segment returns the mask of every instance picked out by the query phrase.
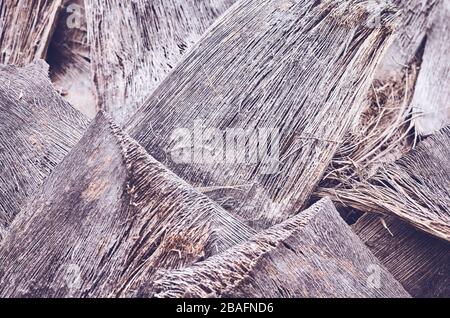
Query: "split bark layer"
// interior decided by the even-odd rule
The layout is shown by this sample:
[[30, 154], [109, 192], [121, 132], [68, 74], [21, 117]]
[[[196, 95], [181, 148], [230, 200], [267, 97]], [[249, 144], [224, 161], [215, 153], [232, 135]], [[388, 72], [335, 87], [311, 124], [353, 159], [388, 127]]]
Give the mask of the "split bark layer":
[[414, 115], [421, 114], [414, 119], [416, 131], [421, 135], [429, 135], [450, 124], [450, 105], [448, 101], [450, 97], [450, 88], [448, 84], [450, 76], [450, 64], [447, 59], [450, 54], [450, 0], [396, 0], [395, 2], [401, 10], [401, 23], [397, 30], [397, 38], [389, 49], [377, 72], [377, 78], [384, 80], [397, 74], [406, 66], [416, 62], [422, 62], [412, 104]]
[[121, 126], [143, 103], [146, 96], [152, 92], [171, 70], [181, 59], [184, 54], [201, 36], [204, 32], [235, 0], [206, 0], [202, 1], [194, 0], [156, 0], [152, 1], [144, 0], [131, 1], [113, 0], [86, 0], [86, 8], [89, 40], [92, 50], [92, 61], [95, 78], [95, 87], [98, 100], [98, 107], [110, 113], [114, 120]]
[[352, 226], [354, 231], [386, 268], [403, 286], [413, 297], [448, 297], [450, 294], [450, 243], [421, 232], [415, 229], [410, 225], [394, 217], [387, 217], [383, 218], [385, 224], [384, 226], [379, 216], [372, 214], [367, 214], [362, 217]]
[[40, 185], [43, 181], [78, 141], [87, 127], [88, 123], [87, 119], [62, 99], [54, 89], [48, 77], [48, 65], [43, 61], [37, 61], [23, 68], [11, 66], [0, 66], [0, 189], [0, 240], [25, 201]]
[[193, 189], [152, 158], [135, 142], [125, 135], [101, 112], [88, 131], [62, 163], [58, 166], [26, 208], [20, 214], [12, 226], [0, 249], [0, 296], [5, 297], [116, 297], [150, 280], [157, 269], [179, 268], [207, 258], [251, 237], [254, 232], [204, 196]]
[[426, 40], [427, 34], [432, 24], [440, 3], [444, 0], [393, 0], [394, 4], [400, 9], [400, 23], [396, 30], [396, 37], [393, 43], [389, 48], [381, 63], [376, 75], [378, 79], [385, 80], [395, 75], [405, 67], [421, 59], [422, 51]]
[[[403, 288], [382, 266], [339, 216], [330, 200], [324, 200], [289, 220], [259, 234], [247, 242], [236, 246], [225, 252], [187, 268], [161, 273], [154, 282], [153, 291], [157, 297], [249, 297], [345, 297], [409, 297], [408, 293]], [[371, 276], [375, 270], [378, 277], [372, 281]]]
[[422, 115], [415, 120], [415, 125], [419, 134], [424, 135], [429, 135], [450, 124], [450, 63], [449, 59], [450, 55], [450, 0], [441, 0], [437, 7], [438, 11], [434, 19], [430, 30], [427, 35], [421, 68], [418, 78], [412, 103], [415, 112]]
[[23, 66], [31, 62], [36, 59], [45, 59], [48, 46], [55, 27], [55, 21], [57, 20], [62, 0], [46, 0], [42, 1], [34, 0], [2, 0], [0, 3], [0, 64], [11, 64], [19, 66]]
[[[170, 74], [132, 119], [127, 129], [152, 155], [190, 183], [205, 190], [215, 199], [229, 202], [229, 208], [256, 227], [264, 228], [280, 222], [301, 209], [324, 172], [348, 127], [360, 111], [360, 100], [367, 90], [376, 64], [389, 41], [396, 14], [392, 7], [359, 0], [341, 1], [303, 1], [244, 0], [233, 6], [205, 36], [202, 40]], [[226, 147], [231, 148], [231, 159], [224, 155], [224, 136], [227, 132], [232, 134], [238, 132], [241, 144], [236, 145], [236, 139], [228, 140]], [[266, 151], [264, 137], [257, 139], [264, 127], [276, 132], [270, 136], [273, 153]], [[384, 22], [375, 28], [368, 24], [373, 14], [378, 14]], [[176, 157], [181, 151], [188, 162], [180, 162]], [[256, 155], [256, 149], [260, 150], [257, 162], [251, 161]], [[193, 139], [191, 132], [198, 133]], [[245, 158], [243, 163], [236, 158]], [[208, 129], [215, 130], [211, 135]]]
[[448, 126], [419, 144], [416, 149], [394, 163], [381, 167], [377, 173], [367, 181], [357, 181], [345, 186], [331, 189], [323, 188], [318, 190], [321, 196], [330, 196], [339, 202], [367, 212], [378, 212], [396, 216], [419, 229], [442, 239], [450, 241], [450, 166], [449, 162], [450, 154], [450, 126]]

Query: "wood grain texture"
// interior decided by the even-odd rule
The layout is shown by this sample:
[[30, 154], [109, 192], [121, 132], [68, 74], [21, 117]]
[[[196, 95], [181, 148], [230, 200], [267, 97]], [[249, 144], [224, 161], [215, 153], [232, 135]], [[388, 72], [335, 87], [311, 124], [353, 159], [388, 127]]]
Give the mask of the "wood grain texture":
[[[233, 6], [171, 73], [128, 124], [128, 131], [152, 155], [194, 186], [207, 189], [210, 196], [218, 200], [227, 200], [230, 209], [256, 227], [266, 228], [283, 220], [301, 209], [327, 166], [347, 129], [361, 110], [360, 100], [366, 92], [376, 65], [391, 37], [391, 28], [396, 16], [395, 9], [369, 1], [324, 1], [300, 0], [296, 1], [244, 0]], [[232, 129], [240, 129], [246, 133], [265, 128], [278, 130], [280, 138], [274, 138], [279, 154], [256, 163], [241, 164], [232, 158], [227, 163], [220, 154], [210, 161], [203, 158], [212, 156], [211, 148], [219, 153], [224, 137], [205, 138], [192, 145], [174, 138], [174, 134], [180, 127], [202, 132], [212, 128], [222, 134]], [[171, 155], [181, 148], [189, 153], [199, 147], [201, 156], [192, 156], [194, 162], [200, 164], [176, 164]], [[245, 156], [249, 148], [263, 147], [256, 138], [250, 138], [247, 146], [236, 146], [238, 156]], [[368, 22], [373, 14], [379, 14], [383, 22], [377, 27], [370, 27]], [[226, 147], [236, 147], [232, 140]]]
[[31, 62], [36, 59], [41, 59], [45, 58], [49, 42], [53, 32], [60, 8], [62, 0], [46, 0], [42, 1], [34, 0], [2, 0], [0, 3], [0, 64], [11, 64], [23, 66]]
[[84, 0], [64, 0], [63, 4], [56, 28], [49, 47], [47, 60], [50, 65], [50, 77], [56, 88], [67, 101], [77, 109], [91, 119], [95, 117], [97, 110], [94, 90], [93, 77], [90, 60], [90, 48], [87, 37], [87, 29], [84, 4]]
[[176, 176], [152, 158], [135, 142], [126, 135], [101, 111], [84, 136], [62, 163], [54, 171], [13, 224], [0, 249], [0, 296], [5, 297], [117, 297], [143, 275], [150, 280], [156, 269], [179, 268], [207, 258], [251, 237], [254, 232]]
[[171, 70], [181, 59], [183, 55], [200, 37], [219, 15], [223, 13], [236, 0], [142, 0], [132, 1], [110, 0], [86, 0], [86, 11], [87, 15], [89, 40], [92, 50], [92, 60], [95, 77], [95, 87], [98, 100], [98, 107], [108, 112], [120, 126], [124, 123], [144, 101], [146, 96], [151, 93]]
[[355, 232], [387, 269], [404, 287], [413, 297], [450, 297], [450, 243], [430, 236], [415, 229], [410, 225], [394, 217], [390, 217], [384, 218], [387, 228], [382, 223], [379, 216], [372, 214], [366, 214], [355, 223], [352, 228]]
[[[403, 288], [382, 266], [339, 216], [330, 200], [324, 200], [289, 220], [257, 235], [247, 242], [240, 244], [221, 254], [187, 268], [171, 271], [162, 271], [156, 279], [153, 288], [156, 297], [289, 297], [410, 297]], [[378, 271], [380, 285], [372, 285], [370, 273], [376, 267]]]
[[427, 36], [421, 68], [418, 78], [412, 103], [415, 112], [423, 115], [415, 120], [415, 127], [419, 134], [424, 135], [429, 135], [450, 124], [450, 0], [441, 0], [437, 8], [437, 12]]
[[22, 68], [11, 66], [0, 66], [0, 240], [11, 221], [19, 211], [24, 200], [29, 197], [78, 141], [87, 127], [88, 123], [87, 119], [62, 99], [54, 89], [48, 77], [48, 65], [41, 60]]
[[449, 162], [450, 154], [450, 126], [449, 125], [419, 144], [416, 149], [394, 163], [382, 166], [375, 175], [368, 180], [354, 182], [347, 188], [326, 189], [322, 188], [317, 191], [322, 196], [330, 196], [336, 201], [367, 212], [378, 212], [396, 216], [419, 229], [442, 239], [450, 241], [450, 166]]
[[421, 60], [423, 47], [425, 40], [438, 10], [438, 4], [444, 0], [393, 0], [400, 10], [400, 22], [396, 30], [396, 37], [380, 64], [377, 70], [376, 77], [381, 80], [385, 80], [400, 73], [404, 67], [409, 65], [414, 62]]

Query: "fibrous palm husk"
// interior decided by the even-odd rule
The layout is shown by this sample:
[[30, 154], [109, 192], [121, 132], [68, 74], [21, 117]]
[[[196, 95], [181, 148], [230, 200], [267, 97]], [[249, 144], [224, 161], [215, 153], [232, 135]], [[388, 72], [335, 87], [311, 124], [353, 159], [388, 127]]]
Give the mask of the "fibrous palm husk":
[[[239, 297], [403, 297], [409, 296], [400, 284], [386, 271], [341, 218], [329, 200], [323, 200], [312, 207], [289, 220], [257, 235], [247, 242], [238, 245], [225, 252], [186, 268], [172, 271], [162, 271], [155, 281], [152, 291], [156, 297]], [[372, 275], [376, 272], [377, 278], [372, 280]]]
[[450, 123], [450, 106], [448, 102], [450, 95], [450, 85], [444, 85], [450, 77], [450, 64], [447, 59], [450, 54], [450, 0], [394, 0], [401, 10], [401, 23], [396, 32], [397, 36], [393, 44], [389, 49], [376, 74], [377, 78], [385, 80], [401, 72], [404, 67], [422, 59], [417, 84], [414, 89], [414, 98], [411, 103], [415, 114], [422, 114], [413, 120], [418, 135], [430, 135]]
[[391, 163], [400, 158], [412, 150], [417, 140], [414, 134], [414, 120], [418, 115], [413, 113], [411, 102], [417, 77], [417, 64], [412, 64], [396, 76], [385, 80], [375, 80], [363, 105], [364, 111], [353, 127], [348, 132], [330, 164], [321, 183], [328, 186], [339, 187], [353, 180], [365, 180], [371, 177], [382, 164]]
[[23, 68], [0, 65], [0, 72], [0, 215], [0, 240], [27, 198], [41, 185], [43, 181], [76, 143], [80, 139], [88, 124], [88, 120], [81, 114], [64, 101], [54, 89], [48, 77], [48, 65], [43, 61], [37, 61]]
[[450, 0], [441, 0], [437, 6], [437, 12], [430, 29], [427, 34], [422, 65], [419, 73], [412, 103], [415, 112], [422, 114], [415, 121], [415, 125], [417, 132], [421, 135], [429, 135], [450, 124]]
[[[277, 223], [298, 212], [308, 199], [349, 127], [362, 108], [360, 102], [371, 82], [371, 77], [379, 59], [391, 38], [396, 12], [393, 7], [371, 1], [311, 1], [243, 0], [232, 7], [208, 32], [201, 41], [171, 73], [128, 124], [128, 131], [150, 153], [191, 184], [206, 190], [210, 196], [227, 202], [231, 210], [254, 226], [264, 228]], [[191, 143], [174, 139], [173, 135], [180, 127], [202, 132], [212, 128], [224, 132], [230, 129], [254, 132], [262, 128], [269, 128], [279, 132], [279, 138], [275, 137], [273, 148], [280, 151], [264, 162], [242, 164], [224, 161], [222, 137]], [[171, 156], [179, 150], [197, 153], [191, 157], [195, 164], [177, 164]], [[247, 150], [263, 146], [254, 138], [249, 140], [248, 145], [237, 149], [237, 156], [246, 156]], [[375, 27], [369, 24], [373, 15], [379, 15], [381, 23]], [[205, 153], [212, 156], [211, 148], [217, 150], [218, 155], [212, 160], [203, 160]]]
[[206, 29], [229, 7], [233, 4], [236, 0], [183, 0], [156, 0], [152, 1], [144, 0], [129, 1], [115, 0], [85, 0], [88, 25], [88, 32], [95, 83], [96, 96], [98, 100], [98, 107], [109, 113], [120, 126], [142, 105], [145, 99], [177, 64], [193, 44], [197, 42]]
[[97, 111], [96, 104], [90, 58], [90, 47], [87, 37], [87, 29], [84, 4], [84, 0], [64, 0], [63, 4], [49, 48], [48, 57], [48, 62], [50, 65], [50, 77], [56, 88], [67, 101], [90, 119], [94, 118]]
[[116, 297], [125, 292], [130, 292], [130, 285], [139, 287], [139, 283], [145, 283], [142, 277], [150, 280], [157, 269], [168, 269], [179, 268], [207, 258], [251, 237], [255, 232], [234, 218], [224, 210], [181, 180], [150, 156], [134, 141], [122, 132], [106, 115], [100, 112], [83, 137], [66, 158], [55, 170], [13, 223], [0, 248], [0, 296], [5, 297]]

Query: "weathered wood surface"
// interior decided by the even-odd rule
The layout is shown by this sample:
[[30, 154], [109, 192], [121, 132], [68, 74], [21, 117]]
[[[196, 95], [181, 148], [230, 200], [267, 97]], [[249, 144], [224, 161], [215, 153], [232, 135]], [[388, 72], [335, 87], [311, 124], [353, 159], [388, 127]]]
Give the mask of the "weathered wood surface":
[[416, 61], [421, 60], [423, 52], [423, 47], [429, 30], [432, 24], [437, 11], [439, 3], [444, 0], [393, 0], [394, 4], [397, 5], [401, 13], [400, 23], [396, 30], [396, 38], [392, 45], [390, 46], [377, 71], [376, 78], [384, 80], [395, 75], [399, 72], [406, 66]]
[[12, 64], [20, 66], [24, 66], [36, 59], [45, 58], [49, 42], [53, 32], [60, 8], [62, 0], [45, 0], [41, 1], [35, 0], [2, 0], [0, 3], [0, 64]]
[[450, 165], [449, 161], [450, 155], [450, 126], [449, 125], [419, 144], [416, 149], [394, 163], [382, 166], [375, 175], [366, 181], [355, 181], [346, 188], [319, 189], [318, 193], [322, 196], [330, 196], [336, 201], [367, 212], [377, 212], [394, 215], [420, 229], [442, 239], [450, 241]]
[[152, 291], [156, 297], [410, 297], [403, 288], [382, 266], [339, 216], [331, 201], [325, 199], [289, 220], [257, 235], [247, 242], [238, 245], [225, 252], [183, 269], [171, 271], [161, 271], [155, 281]]
[[450, 44], [450, 0], [397, 0], [395, 1], [401, 9], [401, 23], [396, 32], [397, 38], [387, 52], [377, 71], [376, 77], [384, 80], [401, 72], [402, 68], [413, 62], [422, 63], [412, 103], [415, 114], [423, 114], [414, 120], [417, 132], [422, 135], [428, 135], [432, 134], [450, 123], [450, 105], [448, 101], [450, 97]]
[[418, 230], [394, 217], [384, 217], [385, 226], [378, 215], [372, 214], [366, 214], [355, 223], [352, 227], [355, 232], [392, 275], [396, 278], [413, 297], [450, 297], [450, 243], [433, 237]]
[[[190, 183], [207, 190], [209, 195], [218, 200], [228, 200], [229, 208], [256, 227], [268, 227], [299, 211], [320, 179], [347, 129], [360, 111], [360, 99], [366, 92], [376, 64], [389, 41], [396, 14], [394, 8], [367, 1], [295, 1], [243, 0], [231, 8], [163, 82], [128, 124], [129, 133], [144, 146], [148, 152]], [[265, 140], [258, 142], [255, 133], [268, 128], [280, 134], [271, 135], [272, 152], [263, 153], [256, 164], [250, 161], [249, 150], [265, 151]], [[232, 156], [226, 157], [223, 150], [226, 132], [230, 135], [241, 130], [240, 141], [230, 140], [226, 146], [232, 150]], [[172, 157], [181, 150], [195, 164], [180, 162]], [[373, 14], [379, 14], [383, 23], [374, 28], [369, 23]], [[194, 141], [190, 134], [178, 136], [181, 127], [199, 133]], [[213, 134], [208, 135], [208, 129], [215, 129]], [[243, 165], [238, 158], [246, 158]]]
[[64, 0], [63, 6], [49, 47], [48, 58], [47, 60], [50, 65], [50, 77], [56, 88], [69, 103], [79, 110], [89, 118], [94, 118], [97, 111], [91, 67], [90, 58], [90, 48], [87, 37], [87, 29], [84, 4], [84, 0]]
[[149, 279], [157, 269], [179, 268], [204, 259], [250, 238], [254, 232], [176, 176], [148, 155], [144, 149], [126, 135], [102, 113], [98, 114], [91, 127], [62, 163], [58, 166], [26, 208], [21, 213], [13, 224], [0, 249], [0, 296], [5, 297], [115, 297], [125, 291], [143, 275]]
[[219, 15], [223, 13], [236, 0], [141, 0], [133, 1], [111, 0], [86, 0], [86, 11], [87, 15], [89, 40], [92, 50], [92, 60], [95, 79], [95, 87], [98, 100], [98, 107], [108, 112], [119, 125], [123, 124], [145, 100], [146, 96], [152, 92], [171, 70], [181, 59], [183, 55], [200, 37]]
[[423, 114], [415, 120], [415, 127], [419, 134], [424, 135], [429, 135], [450, 124], [450, 0], [441, 0], [438, 6], [438, 11], [426, 39], [426, 45], [424, 51], [423, 60], [415, 89], [415, 93], [412, 102], [414, 112]]
[[20, 68], [12, 66], [0, 66], [0, 240], [8, 226], [18, 212], [25, 199], [31, 195], [82, 136], [88, 124], [87, 119], [61, 98], [54, 89], [48, 77], [48, 65], [41, 60]]

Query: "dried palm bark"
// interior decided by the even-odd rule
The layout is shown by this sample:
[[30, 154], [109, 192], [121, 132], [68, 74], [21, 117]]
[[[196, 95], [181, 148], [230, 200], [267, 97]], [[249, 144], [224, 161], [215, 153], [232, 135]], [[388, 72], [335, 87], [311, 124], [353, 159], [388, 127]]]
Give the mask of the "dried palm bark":
[[355, 232], [387, 269], [404, 287], [413, 297], [450, 297], [450, 243], [433, 237], [417, 230], [394, 217], [388, 217], [381, 220], [378, 215], [370, 214], [366, 214], [361, 218], [352, 226]]
[[384, 80], [400, 72], [403, 67], [415, 61], [422, 60], [422, 64], [414, 94], [413, 105], [414, 113], [420, 113], [424, 116], [419, 117], [414, 120], [417, 132], [422, 135], [430, 135], [450, 123], [450, 106], [448, 102], [450, 95], [450, 86], [444, 84], [450, 79], [450, 21], [450, 0], [395, 0], [402, 10], [402, 21], [397, 33], [397, 39], [388, 51], [377, 72], [377, 77]]
[[450, 241], [450, 165], [448, 161], [450, 157], [450, 126], [448, 126], [419, 144], [415, 150], [393, 163], [381, 167], [375, 175], [366, 181], [358, 181], [352, 182], [345, 187], [333, 188], [322, 188], [318, 190], [320, 196], [332, 196], [335, 200], [367, 212], [379, 212], [394, 215], [420, 229], [442, 239]]
[[[361, 110], [360, 99], [366, 92], [376, 65], [390, 39], [396, 12], [391, 6], [368, 1], [353, 0], [343, 1], [321, 1], [305, 0], [299, 1], [243, 0], [231, 8], [159, 87], [129, 123], [128, 130], [150, 153], [192, 184], [207, 190], [210, 196], [219, 199], [231, 198], [230, 209], [255, 226], [264, 228], [281, 221], [297, 211], [303, 206], [319, 180], [351, 123]], [[222, 150], [224, 140], [223, 133], [232, 129], [252, 133], [266, 127], [279, 133], [279, 137], [272, 138], [273, 153], [264, 156], [256, 163], [240, 164], [235, 158], [248, 156], [248, 149], [264, 148], [264, 144], [251, 135], [246, 146], [236, 146], [236, 156], [227, 159]], [[202, 133], [211, 128], [215, 129], [213, 136], [191, 142], [190, 135], [177, 139], [174, 135], [181, 127]], [[194, 163], [179, 164], [171, 157], [182, 148]], [[374, 14], [381, 17], [381, 24], [374, 28], [369, 22]], [[226, 147], [235, 148], [233, 140]]]
[[0, 64], [12, 64], [22, 66], [32, 62], [34, 59], [45, 58], [49, 42], [53, 32], [60, 8], [62, 0], [46, 0], [42, 1], [32, 0], [2, 0], [0, 3]]
[[49, 47], [48, 58], [47, 60], [50, 65], [50, 77], [55, 86], [61, 93], [64, 98], [72, 105], [90, 118], [94, 118], [97, 110], [96, 105], [90, 59], [90, 47], [87, 38], [87, 28], [83, 0], [64, 0], [63, 7], [60, 14], [56, 28]]
[[200, 37], [219, 15], [225, 11], [236, 0], [206, 0], [202, 1], [194, 0], [142, 0], [132, 1], [110, 0], [86, 0], [86, 11], [88, 22], [89, 43], [92, 49], [92, 60], [95, 77], [95, 87], [99, 107], [110, 113], [118, 124], [122, 125], [144, 101], [146, 96], [152, 92], [169, 72], [181, 59], [183, 55]]
[[414, 133], [414, 120], [416, 116], [412, 114], [412, 107], [411, 103], [417, 76], [417, 66], [414, 64], [404, 69], [397, 76], [384, 80], [375, 80], [363, 105], [364, 111], [353, 127], [349, 130], [338, 150], [332, 160], [321, 183], [325, 187], [340, 188], [353, 181], [366, 180], [375, 174], [377, 169], [384, 164], [393, 163], [412, 150], [416, 141]]
[[22, 204], [36, 189], [79, 140], [88, 124], [87, 119], [62, 99], [54, 89], [48, 77], [48, 65], [43, 61], [37, 61], [23, 68], [11, 66], [0, 66], [0, 240], [6, 229], [19, 211]]
[[[152, 290], [156, 297], [410, 297], [403, 288], [382, 266], [339, 216], [330, 200], [324, 200], [289, 220], [257, 235], [247, 242], [238, 245], [225, 252], [183, 269], [171, 271], [163, 271], [158, 275]], [[372, 271], [376, 272], [377, 278], [371, 277]]]
[[415, 120], [415, 126], [419, 134], [424, 135], [428, 135], [432, 134], [450, 123], [450, 0], [442, 0], [437, 7], [438, 11], [426, 39], [426, 45], [424, 51], [423, 60], [415, 89], [415, 93], [412, 103], [415, 112], [423, 115]]
[[101, 112], [82, 139], [46, 181], [44, 185], [18, 217], [12, 226], [0, 249], [0, 296], [5, 297], [110, 297], [117, 296], [143, 274], [150, 279], [152, 273], [159, 268], [179, 268], [204, 259], [250, 238], [254, 232], [204, 196], [196, 191], [152, 158], [135, 142], [126, 135]]
[[398, 6], [401, 11], [401, 21], [396, 31], [396, 39], [388, 50], [377, 71], [376, 77], [382, 80], [386, 80], [402, 71], [403, 68], [420, 59], [427, 34], [433, 22], [435, 15], [438, 10], [438, 4], [444, 0], [394, 0], [393, 2]]

